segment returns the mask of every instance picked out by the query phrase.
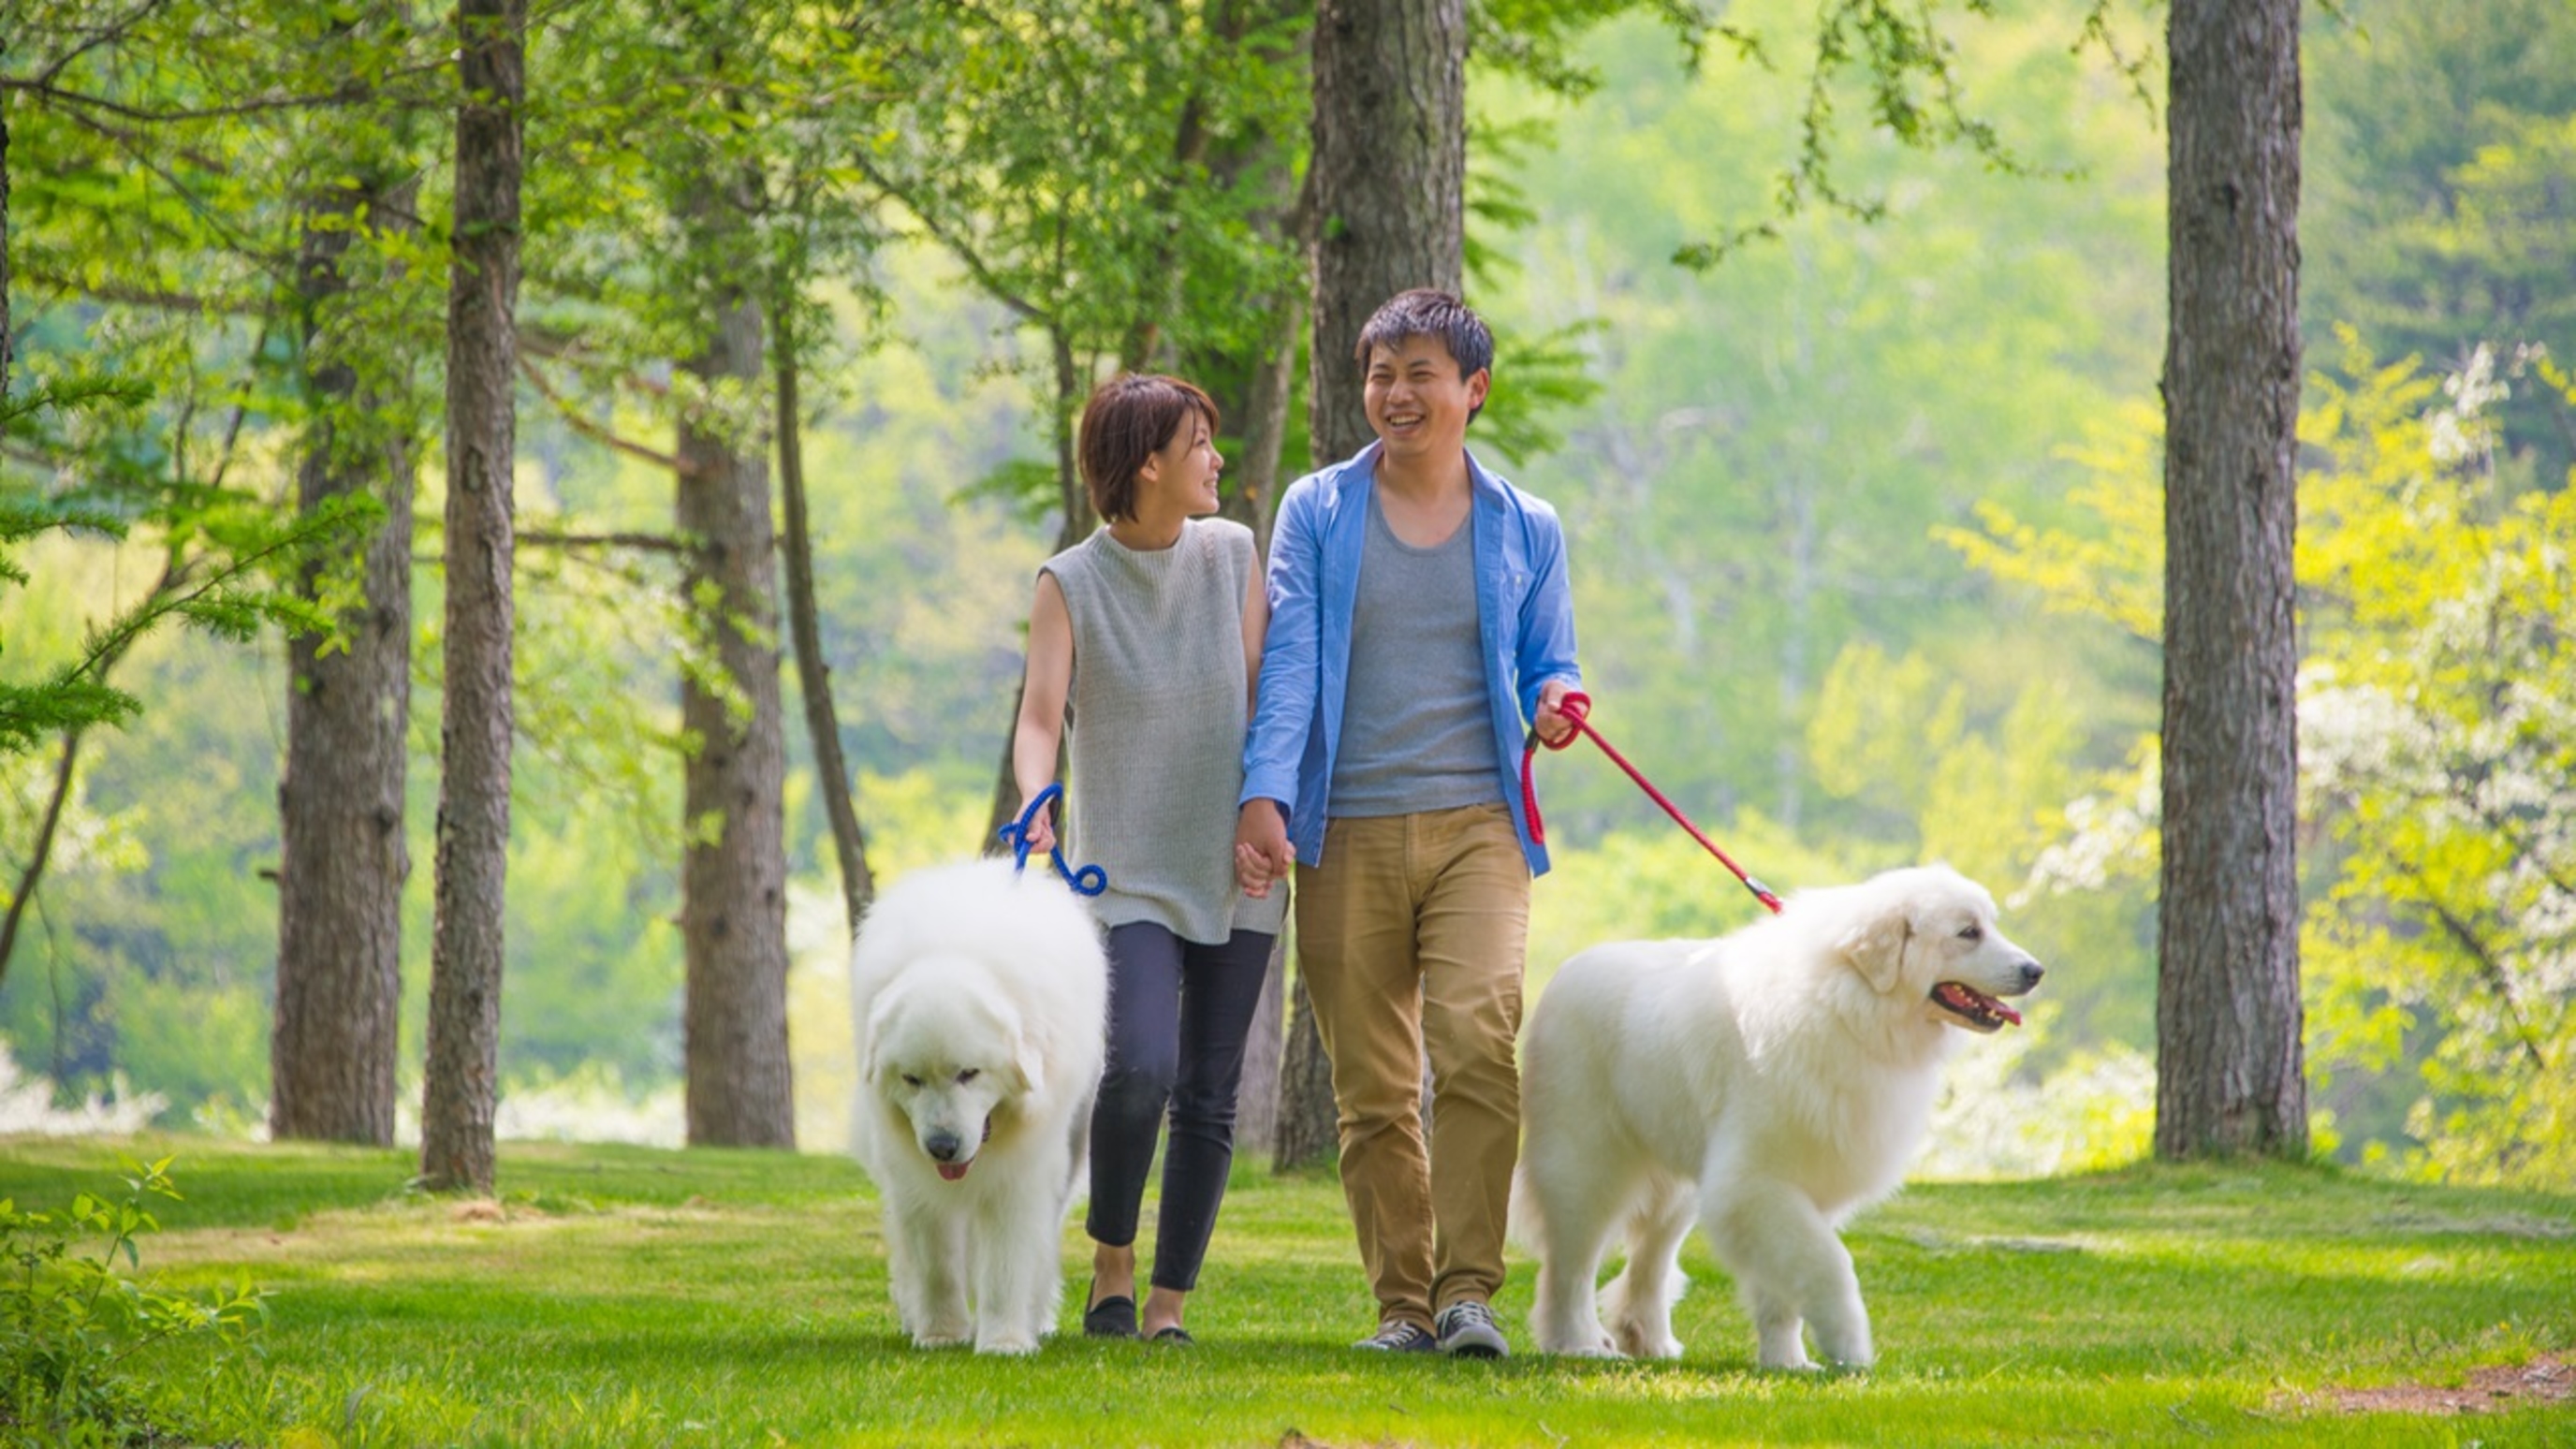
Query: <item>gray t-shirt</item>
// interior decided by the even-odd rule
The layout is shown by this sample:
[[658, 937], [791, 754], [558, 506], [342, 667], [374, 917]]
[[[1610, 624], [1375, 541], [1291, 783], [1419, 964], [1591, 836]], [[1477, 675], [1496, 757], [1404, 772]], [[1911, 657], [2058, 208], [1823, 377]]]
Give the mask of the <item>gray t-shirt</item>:
[[1474, 571], [1474, 522], [1471, 514], [1443, 543], [1416, 549], [1395, 536], [1372, 489], [1354, 610], [1345, 710], [1326, 812], [1333, 817], [1384, 817], [1468, 806], [1502, 800], [1485, 670]]
[[1264, 901], [1240, 896], [1232, 853], [1247, 720], [1248, 683], [1242, 638], [1243, 607], [1257, 568], [1252, 533], [1230, 520], [1188, 520], [1174, 547], [1150, 552], [1128, 549], [1103, 528], [1041, 566], [1064, 590], [1074, 639], [1065, 843], [1069, 863], [1101, 865], [1108, 879], [1106, 892], [1091, 903], [1106, 926], [1154, 921], [1187, 941], [1221, 945], [1235, 929], [1278, 932], [1288, 892], [1276, 887]]

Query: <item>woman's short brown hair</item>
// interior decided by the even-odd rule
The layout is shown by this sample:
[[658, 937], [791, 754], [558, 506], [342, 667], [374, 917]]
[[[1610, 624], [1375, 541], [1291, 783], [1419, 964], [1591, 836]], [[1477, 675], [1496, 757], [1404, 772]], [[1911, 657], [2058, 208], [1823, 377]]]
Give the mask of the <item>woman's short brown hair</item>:
[[1086, 405], [1078, 430], [1078, 466], [1091, 502], [1102, 519], [1116, 522], [1134, 516], [1136, 477], [1147, 459], [1167, 445], [1192, 412], [1204, 418], [1212, 438], [1220, 423], [1217, 406], [1205, 391], [1186, 381], [1165, 375], [1123, 374], [1099, 386]]

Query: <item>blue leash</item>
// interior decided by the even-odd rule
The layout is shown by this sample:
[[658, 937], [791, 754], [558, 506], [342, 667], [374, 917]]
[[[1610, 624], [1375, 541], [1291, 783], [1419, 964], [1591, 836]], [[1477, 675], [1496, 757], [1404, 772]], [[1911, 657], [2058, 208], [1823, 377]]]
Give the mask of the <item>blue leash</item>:
[[[1017, 820], [1000, 828], [996, 837], [1012, 845], [1016, 868], [1024, 871], [1031, 849], [1027, 835], [1040, 810], [1063, 793], [1060, 784], [1050, 784], [1030, 800]], [[1068, 868], [1060, 843], [1050, 848], [1050, 856], [1055, 870], [1079, 896], [1092, 897], [1100, 896], [1108, 886], [1105, 870], [1097, 864], [1086, 864], [1077, 869]]]

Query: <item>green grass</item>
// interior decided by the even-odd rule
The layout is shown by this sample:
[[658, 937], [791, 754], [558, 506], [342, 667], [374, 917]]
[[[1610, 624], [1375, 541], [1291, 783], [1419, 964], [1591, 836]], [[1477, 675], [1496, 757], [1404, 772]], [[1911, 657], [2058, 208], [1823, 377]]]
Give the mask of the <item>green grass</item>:
[[[1190, 1316], [1201, 1345], [1187, 1351], [1060, 1337], [1025, 1362], [913, 1351], [895, 1332], [872, 1198], [855, 1166], [828, 1156], [531, 1145], [504, 1148], [502, 1221], [471, 1221], [454, 1203], [405, 1193], [409, 1154], [168, 1139], [133, 1144], [0, 1142], [0, 1196], [38, 1206], [113, 1184], [120, 1155], [178, 1155], [172, 1171], [186, 1197], [142, 1245], [144, 1270], [166, 1286], [211, 1285], [245, 1273], [273, 1294], [257, 1353], [217, 1365], [190, 1346], [152, 1363], [178, 1425], [215, 1438], [284, 1445], [543, 1444], [1278, 1445], [1293, 1432], [1332, 1446], [1687, 1444], [2576, 1444], [2576, 1405], [2458, 1416], [2341, 1413], [2330, 1389], [2459, 1383], [2472, 1368], [2576, 1354], [2576, 1197], [2403, 1186], [2323, 1171], [2268, 1167], [2153, 1169], [2033, 1183], [1920, 1186], [1861, 1218], [1849, 1235], [1883, 1359], [1865, 1376], [1788, 1376], [1753, 1371], [1750, 1329], [1725, 1281], [1694, 1242], [1678, 1364], [1391, 1361], [1349, 1351], [1373, 1318], [1334, 1183], [1240, 1171]], [[1516, 1259], [1503, 1317], [1523, 1346], [1529, 1265]], [[1082, 1284], [1083, 1240], [1067, 1228], [1068, 1297]]]

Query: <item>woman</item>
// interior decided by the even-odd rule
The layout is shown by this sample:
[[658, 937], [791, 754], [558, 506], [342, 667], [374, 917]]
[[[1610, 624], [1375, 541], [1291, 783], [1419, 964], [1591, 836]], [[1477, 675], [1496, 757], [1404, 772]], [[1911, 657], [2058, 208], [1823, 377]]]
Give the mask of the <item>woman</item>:
[[[1072, 858], [1104, 867], [1108, 886], [1093, 904], [1108, 931], [1111, 988], [1106, 1067], [1092, 1124], [1089, 1231], [1096, 1248], [1084, 1323], [1087, 1334], [1189, 1343], [1183, 1320], [1230, 1171], [1237, 1093], [1247, 1037], [1286, 893], [1252, 900], [1238, 890], [1232, 856], [1242, 749], [1268, 610], [1252, 537], [1242, 525], [1206, 517], [1218, 508], [1217, 408], [1201, 389], [1172, 377], [1126, 375], [1101, 386], [1080, 421], [1079, 467], [1103, 528], [1041, 566], [1031, 614], [1026, 679], [1012, 757], [1022, 799], [1051, 784], [1069, 704], [1072, 721], [1069, 839]], [[1138, 1314], [1134, 1244], [1145, 1179], [1167, 1107], [1170, 1125], [1150, 1292]], [[1055, 834], [1043, 818], [1027, 832], [1033, 854], [1053, 848]]]

